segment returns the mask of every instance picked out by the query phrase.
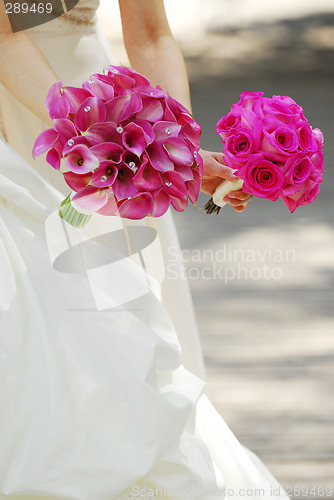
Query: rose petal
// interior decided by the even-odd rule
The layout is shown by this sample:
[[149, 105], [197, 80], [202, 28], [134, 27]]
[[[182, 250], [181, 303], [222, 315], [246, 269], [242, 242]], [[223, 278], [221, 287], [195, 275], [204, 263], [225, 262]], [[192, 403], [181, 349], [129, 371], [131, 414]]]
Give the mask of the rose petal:
[[34, 157], [38, 156], [42, 154], [54, 146], [57, 141], [58, 141], [59, 137], [59, 133], [55, 130], [54, 131], [53, 127], [42, 132], [37, 138], [34, 144], [32, 153]]
[[129, 200], [125, 200], [119, 207], [119, 212], [120, 216], [126, 218], [134, 220], [138, 220], [143, 218], [151, 212], [153, 203], [152, 195], [148, 193], [142, 193], [134, 197]]

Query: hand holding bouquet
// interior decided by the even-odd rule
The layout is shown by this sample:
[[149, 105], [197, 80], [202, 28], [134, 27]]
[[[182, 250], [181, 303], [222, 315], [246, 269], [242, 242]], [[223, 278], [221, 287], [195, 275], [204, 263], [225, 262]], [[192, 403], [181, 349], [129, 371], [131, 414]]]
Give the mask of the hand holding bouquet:
[[36, 140], [33, 151], [34, 157], [48, 151], [46, 159], [49, 164], [63, 174], [65, 180], [73, 192], [62, 203], [60, 215], [75, 227], [82, 227], [93, 213], [111, 216], [118, 215], [131, 219], [140, 219], [146, 216], [158, 217], [164, 214], [171, 204], [177, 211], [184, 211], [189, 200], [195, 204], [199, 194], [203, 170], [203, 164], [199, 153], [201, 128], [193, 119], [188, 110], [158, 86], [153, 87], [145, 77], [130, 68], [109, 65], [102, 74], [94, 74], [79, 88], [62, 86], [62, 82], [58, 82], [51, 87], [46, 104], [53, 122], [53, 128], [44, 131]]
[[319, 193], [319, 185], [322, 181], [323, 161], [323, 133], [318, 129], [312, 129], [303, 114], [303, 110], [291, 97], [275, 95], [271, 98], [264, 98], [262, 92], [245, 92], [240, 95], [240, 101], [232, 106], [231, 111], [217, 122], [216, 132], [222, 136], [224, 160], [227, 166], [235, 169], [235, 175], [240, 179], [235, 182], [225, 181], [217, 188], [212, 198], [205, 206], [207, 213], [219, 213], [221, 207], [225, 204], [223, 199], [230, 191], [240, 189], [242, 186], [244, 191], [259, 197], [274, 201], [281, 198], [290, 211], [294, 212], [298, 206], [311, 203]]

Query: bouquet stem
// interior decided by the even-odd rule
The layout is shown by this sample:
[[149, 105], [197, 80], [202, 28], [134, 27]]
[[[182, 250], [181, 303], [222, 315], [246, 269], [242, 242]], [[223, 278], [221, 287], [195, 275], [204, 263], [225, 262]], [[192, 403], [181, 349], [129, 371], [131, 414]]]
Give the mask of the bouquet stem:
[[222, 199], [232, 191], [240, 190], [243, 184], [243, 179], [237, 179], [234, 181], [229, 181], [225, 180], [218, 186], [210, 199], [206, 204], [204, 208], [208, 214], [216, 213], [218, 215], [222, 207], [227, 204]]
[[92, 215], [84, 214], [79, 212], [72, 206], [71, 201], [71, 194], [69, 194], [61, 203], [59, 212], [59, 216], [71, 225], [77, 228], [83, 228], [89, 221]]

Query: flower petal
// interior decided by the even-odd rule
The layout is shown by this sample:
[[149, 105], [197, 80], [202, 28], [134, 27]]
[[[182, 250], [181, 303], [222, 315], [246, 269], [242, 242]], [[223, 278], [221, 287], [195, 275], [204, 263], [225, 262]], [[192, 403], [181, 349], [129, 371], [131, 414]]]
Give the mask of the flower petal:
[[195, 179], [187, 182], [186, 181], [186, 186], [188, 194], [189, 200], [190, 198], [191, 203], [196, 204], [197, 201], [199, 196], [201, 184], [201, 178], [200, 173], [194, 170], [193, 172], [194, 178]]
[[147, 150], [147, 154], [148, 154], [152, 165], [155, 169], [162, 172], [174, 170], [174, 164], [170, 158], [166, 151], [163, 147], [161, 143], [155, 141], [155, 142], [148, 146]]
[[138, 156], [141, 156], [147, 146], [146, 137], [142, 128], [134, 123], [130, 123], [124, 127], [124, 132], [122, 138], [124, 147]]
[[34, 157], [38, 156], [42, 154], [48, 150], [53, 147], [58, 140], [59, 139], [59, 135], [58, 131], [57, 131], [52, 128], [51, 128], [42, 132], [37, 138], [34, 144], [32, 153]]
[[106, 110], [105, 106], [103, 102], [100, 98], [94, 97], [89, 97], [81, 104], [77, 112], [75, 119], [75, 126], [81, 131], [85, 131], [92, 125], [96, 123], [104, 122], [106, 115]]
[[163, 145], [172, 161], [182, 166], [191, 166], [194, 159], [192, 154], [189, 148], [184, 140], [177, 138], [173, 137], [166, 140]]
[[144, 192], [134, 197], [129, 200], [125, 200], [119, 207], [119, 212], [120, 216], [126, 218], [130, 219], [137, 220], [141, 219], [148, 215], [151, 211], [153, 203], [152, 194]]
[[113, 216], [118, 215], [119, 217], [119, 211], [117, 201], [111, 189], [106, 189], [105, 191], [107, 194], [108, 198], [106, 204], [102, 207], [96, 212], [98, 213], [105, 216]]
[[165, 172], [161, 174], [161, 177], [165, 186], [165, 188], [169, 195], [181, 198], [186, 198], [187, 194], [187, 191], [185, 183], [181, 175], [176, 172], [173, 171], [169, 172]]
[[73, 191], [77, 192], [79, 191], [89, 184], [91, 178], [91, 174], [89, 173], [81, 175], [70, 171], [69, 172], [65, 172], [63, 175], [66, 182], [70, 187]]
[[97, 145], [103, 142], [112, 142], [123, 146], [122, 143], [122, 134], [123, 130], [120, 132], [117, 131], [118, 128], [116, 123], [111, 122], [105, 122], [101, 123], [97, 123], [91, 126], [84, 134], [87, 139], [91, 145]]
[[90, 150], [100, 161], [107, 160], [111, 161], [118, 164], [121, 160], [121, 156], [124, 150], [121, 145], [111, 142], [105, 142], [92, 146]]
[[61, 95], [62, 81], [58, 81], [52, 85], [49, 90], [48, 94], [46, 98], [45, 105], [48, 110], [50, 110], [57, 98]]
[[169, 138], [172, 137], [177, 137], [181, 129], [181, 125], [178, 124], [174, 122], [162, 121], [158, 121], [160, 122], [156, 122], [153, 126], [153, 129], [155, 136], [156, 141], [163, 142]]
[[93, 174], [90, 181], [91, 184], [97, 187], [101, 187], [101, 188], [109, 186], [113, 184], [117, 176], [118, 172], [117, 165], [109, 161], [102, 161], [99, 167]]
[[65, 164], [67, 168], [73, 172], [80, 174], [84, 174], [92, 171], [99, 166], [99, 161], [96, 157], [90, 150], [90, 149], [83, 145], [80, 145], [73, 147], [69, 154], [65, 158]]
[[78, 207], [79, 212], [81, 207], [84, 210], [95, 212], [103, 207], [106, 203], [108, 199], [108, 196], [106, 192], [93, 186], [87, 186], [74, 195], [71, 201], [74, 208]]
[[46, 160], [54, 169], [59, 170], [60, 168], [61, 157], [60, 156], [58, 152], [55, 148], [53, 148], [49, 150], [46, 156]]
[[134, 123], [140, 127], [141, 127], [144, 133], [147, 144], [151, 144], [155, 139], [155, 135], [153, 129], [151, 125], [148, 121], [136, 118], [133, 122]]
[[167, 192], [162, 188], [154, 194], [153, 206], [152, 207], [150, 214], [150, 216], [155, 217], [159, 217], [163, 215], [168, 209], [170, 204], [170, 198]]
[[74, 87], [70, 87], [66, 86], [68, 87], [64, 87], [62, 96], [63, 95], [67, 99], [70, 105], [70, 113], [76, 113], [81, 104], [88, 98], [92, 95], [85, 89]]
[[143, 105], [140, 96], [136, 93], [116, 97], [105, 104], [107, 112], [106, 121], [110, 121], [118, 124], [124, 120], [131, 118], [134, 114], [141, 110]]
[[69, 102], [62, 96], [58, 96], [55, 100], [49, 111], [49, 114], [52, 119], [57, 118], [67, 118], [69, 114], [70, 108]]
[[117, 177], [113, 184], [113, 191], [116, 197], [120, 200], [130, 197], [137, 193], [138, 190], [133, 181], [134, 173], [127, 165], [121, 165], [119, 168]]
[[89, 80], [83, 83], [82, 87], [90, 92], [94, 96], [102, 99], [108, 101], [114, 98], [114, 89], [112, 85], [105, 82], [98, 78], [91, 77]]
[[63, 156], [67, 156], [74, 146], [79, 145], [84, 145], [88, 147], [90, 146], [90, 144], [86, 137], [82, 135], [78, 135], [80, 136], [73, 137], [67, 141], [63, 147], [63, 151], [62, 152]]
[[162, 182], [160, 174], [152, 167], [150, 163], [146, 160], [141, 166], [136, 173], [133, 179], [134, 184], [140, 189], [143, 190], [153, 191], [158, 189], [162, 186]]
[[174, 209], [179, 212], [183, 212], [187, 206], [188, 202], [188, 199], [184, 199], [172, 196], [170, 196], [170, 202]]
[[143, 106], [142, 110], [137, 113], [136, 118], [141, 119], [147, 120], [152, 122], [156, 122], [162, 119], [164, 115], [164, 111], [163, 107], [161, 103], [158, 99], [152, 98], [147, 98], [143, 97], [142, 102], [143, 102]]
[[69, 140], [77, 136], [77, 131], [73, 123], [68, 119], [62, 118], [58, 118], [60, 119], [55, 119], [53, 120], [54, 128], [57, 132], [59, 132], [61, 142], [64, 144]]

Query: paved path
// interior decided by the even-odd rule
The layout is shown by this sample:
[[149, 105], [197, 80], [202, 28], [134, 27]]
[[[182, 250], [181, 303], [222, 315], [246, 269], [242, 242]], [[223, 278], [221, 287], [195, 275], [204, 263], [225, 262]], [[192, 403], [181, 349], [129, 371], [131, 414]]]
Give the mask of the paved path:
[[[203, 211], [191, 206], [185, 213], [175, 215], [190, 281], [206, 360], [209, 393], [215, 405], [241, 442], [257, 453], [284, 485], [305, 487], [298, 497], [334, 499], [334, 367], [333, 266], [334, 234], [333, 219], [334, 145], [334, 4], [321, 0], [322, 11], [310, 16], [308, 11], [300, 18], [290, 18], [282, 9], [281, 21], [259, 25], [250, 15], [240, 31], [236, 23], [221, 22], [215, 15], [209, 34], [202, 30], [177, 30], [177, 36], [184, 52], [191, 81], [194, 114], [203, 127], [203, 147], [219, 150], [220, 140], [214, 133], [215, 124], [244, 90], [263, 90], [267, 96], [285, 94], [292, 96], [303, 106], [311, 124], [323, 128], [326, 140], [326, 173], [320, 196], [312, 206], [301, 208], [293, 215], [281, 204], [254, 199], [244, 214], [236, 214], [227, 206], [219, 216], [207, 216]], [[124, 50], [119, 41], [119, 32], [112, 31], [110, 39], [117, 56], [125, 63]], [[203, 207], [207, 197], [202, 195], [198, 206]], [[327, 487], [333, 488], [332, 494], [321, 490]]]

